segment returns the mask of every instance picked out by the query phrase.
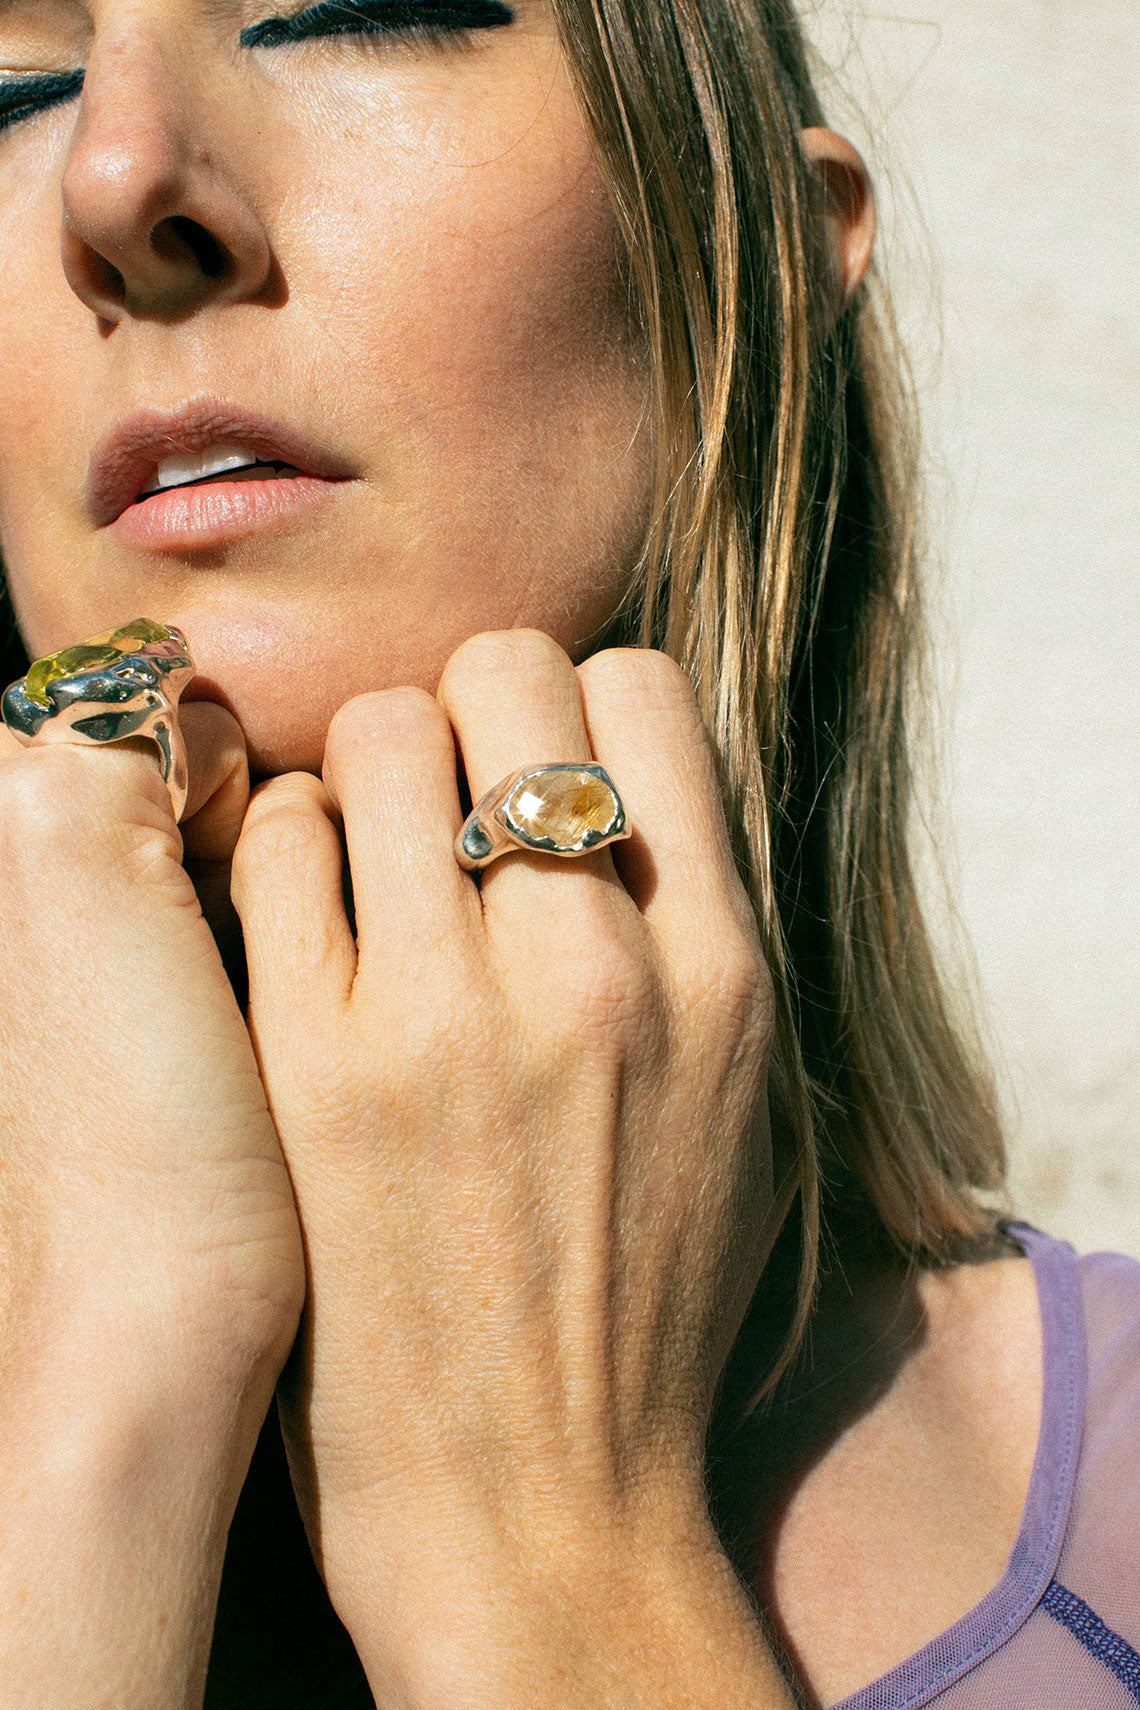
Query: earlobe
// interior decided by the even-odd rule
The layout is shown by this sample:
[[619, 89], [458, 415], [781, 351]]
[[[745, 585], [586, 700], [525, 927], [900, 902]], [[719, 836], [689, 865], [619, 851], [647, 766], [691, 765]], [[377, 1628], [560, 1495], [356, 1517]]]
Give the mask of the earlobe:
[[800, 131], [801, 149], [822, 187], [838, 277], [842, 292], [842, 307], [846, 307], [864, 280], [872, 257], [876, 231], [876, 216], [873, 190], [865, 163], [854, 146], [837, 133], [825, 127], [808, 127]]

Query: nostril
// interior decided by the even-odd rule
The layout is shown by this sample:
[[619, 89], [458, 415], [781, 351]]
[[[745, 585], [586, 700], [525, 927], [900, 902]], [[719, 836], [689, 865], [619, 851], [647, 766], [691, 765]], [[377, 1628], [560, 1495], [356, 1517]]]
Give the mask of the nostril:
[[230, 260], [227, 250], [203, 225], [188, 217], [176, 215], [167, 217], [155, 226], [150, 237], [151, 247], [158, 256], [166, 260], [184, 263], [189, 255], [202, 273], [208, 279], [222, 279], [229, 270]]

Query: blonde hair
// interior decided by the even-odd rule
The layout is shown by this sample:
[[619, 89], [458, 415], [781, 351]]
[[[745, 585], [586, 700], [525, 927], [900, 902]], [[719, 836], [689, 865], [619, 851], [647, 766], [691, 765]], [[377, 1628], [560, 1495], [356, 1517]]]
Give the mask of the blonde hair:
[[784, 1165], [798, 1183], [804, 1269], [791, 1347], [811, 1305], [821, 1217], [837, 1242], [881, 1239], [919, 1263], [946, 1262], [994, 1227], [975, 1190], [1001, 1186], [1005, 1160], [989, 1082], [950, 1020], [920, 910], [906, 842], [912, 779], [904, 719], [920, 656], [913, 406], [883, 290], [873, 276], [836, 322], [821, 191], [800, 151], [799, 130], [824, 123], [798, 22], [788, 0], [553, 0], [563, 42], [629, 254], [632, 289], [653, 363], [658, 461], [655, 517], [620, 636], [669, 651], [689, 672], [720, 764], [727, 812], [778, 993], [777, 1058], [793, 1143]]

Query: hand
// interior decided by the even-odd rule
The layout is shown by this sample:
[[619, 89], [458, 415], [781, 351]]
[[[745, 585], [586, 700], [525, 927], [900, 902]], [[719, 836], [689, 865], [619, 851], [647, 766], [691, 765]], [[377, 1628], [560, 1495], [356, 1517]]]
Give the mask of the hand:
[[256, 1349], [279, 1362], [288, 1350], [301, 1295], [300, 1251], [291, 1193], [246, 1030], [181, 858], [224, 864], [236, 842], [249, 792], [244, 743], [237, 721], [212, 703], [190, 703], [181, 714], [189, 752], [191, 794], [180, 833], [148, 742], [95, 748], [20, 745], [0, 731], [0, 1126], [5, 1137], [6, 1235], [17, 1243], [11, 1311], [33, 1314], [41, 1340], [66, 1313], [70, 1334], [88, 1311], [113, 1312], [123, 1326], [177, 1322], [232, 1343], [241, 1363]]
[[[183, 845], [150, 745], [21, 747], [0, 730], [0, 1356], [0, 1536], [0, 1668], [5, 1703], [179, 1705], [204, 1668], [224, 1536], [261, 1419], [294, 1334], [303, 1291], [303, 1266], [293, 1198], [243, 1020], [182, 861]], [[241, 729], [221, 708], [200, 702], [182, 709], [193, 789], [184, 826], [186, 853], [221, 863], [235, 843], [249, 788]]]
[[[740, 1643], [760, 1643], [716, 1550], [704, 1503], [701, 1455], [715, 1384], [767, 1253], [771, 1171], [764, 1092], [773, 1000], [748, 900], [736, 872], [696, 704], [680, 669], [651, 651], [608, 651], [575, 668], [547, 636], [513, 631], [467, 641], [449, 662], [437, 699], [410, 689], [361, 696], [340, 709], [328, 734], [323, 783], [305, 774], [280, 776], [254, 791], [234, 860], [234, 892], [250, 960], [250, 1029], [300, 1207], [310, 1281], [302, 1338], [279, 1393], [294, 1478], [317, 1557], [374, 1685], [403, 1704], [543, 1702], [520, 1659], [535, 1645], [577, 1684], [618, 1594], [641, 1639], [650, 1629], [650, 1581], [663, 1608], [700, 1581], [702, 1597], [728, 1597]], [[510, 853], [474, 883], [455, 863], [457, 741], [473, 799], [521, 763], [596, 757], [621, 790], [637, 835], [612, 851], [570, 861]], [[342, 903], [342, 815], [355, 903], [356, 943]]]

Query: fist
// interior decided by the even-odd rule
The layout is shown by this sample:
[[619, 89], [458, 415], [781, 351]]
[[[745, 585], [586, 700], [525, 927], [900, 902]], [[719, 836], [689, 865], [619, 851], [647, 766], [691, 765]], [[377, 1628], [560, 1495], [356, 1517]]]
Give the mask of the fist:
[[303, 1264], [291, 1191], [244, 1022], [183, 861], [183, 843], [226, 867], [249, 793], [244, 743], [237, 723], [218, 706], [197, 702], [182, 709], [192, 788], [181, 834], [149, 744], [20, 747], [6, 730], [0, 733], [0, 1126], [5, 1138], [0, 1234], [7, 1288], [1, 1311], [10, 1345], [23, 1351], [29, 1385], [35, 1370], [69, 1393], [145, 1392], [158, 1376], [184, 1370], [187, 1389], [262, 1365], [275, 1376], [293, 1338], [303, 1290]]
[[[303, 1335], [284, 1387], [286, 1435], [300, 1498], [342, 1619], [374, 1623], [383, 1585], [400, 1588], [390, 1644], [411, 1609], [438, 1610], [443, 1587], [471, 1586], [475, 1563], [500, 1562], [506, 1577], [553, 1551], [580, 1553], [636, 1516], [700, 1508], [703, 1438], [717, 1378], [762, 1265], [772, 1181], [765, 1084], [772, 1029], [772, 988], [728, 839], [714, 770], [689, 682], [667, 657], [643, 650], [603, 652], [577, 668], [548, 636], [520, 631], [474, 637], [451, 658], [436, 698], [410, 689], [364, 695], [340, 709], [328, 734], [323, 781], [298, 773], [267, 782], [253, 795], [234, 861], [234, 891], [249, 955], [251, 1033], [298, 1199], [308, 1258], [309, 1296]], [[463, 819], [457, 765], [473, 800], [520, 765], [597, 759], [619, 787], [635, 833], [628, 842], [573, 860], [511, 852], [475, 879], [458, 868], [452, 844]], [[344, 849], [355, 905], [355, 934], [344, 909]]]

